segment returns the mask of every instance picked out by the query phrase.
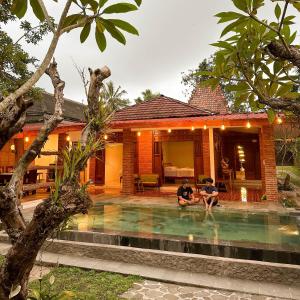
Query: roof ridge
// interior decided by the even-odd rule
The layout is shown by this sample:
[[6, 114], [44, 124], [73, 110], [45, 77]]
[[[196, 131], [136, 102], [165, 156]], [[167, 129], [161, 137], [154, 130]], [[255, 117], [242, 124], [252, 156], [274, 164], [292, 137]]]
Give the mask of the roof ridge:
[[[66, 101], [70, 102], [84, 106], [85, 106], [87, 105], [80, 102], [74, 100], [64, 97], [63, 96], [64, 100], [65, 101]], [[54, 97], [54, 94], [47, 91], [43, 91], [42, 93], [44, 93], [50, 95], [50, 96]]]
[[198, 111], [202, 113], [216, 114], [216, 113], [206, 109], [201, 109], [197, 107], [191, 105], [187, 103], [177, 99], [160, 94], [160, 95], [150, 99], [144, 101], [140, 103], [136, 103], [132, 105], [121, 109], [116, 111], [116, 112], [125, 111], [127, 110], [143, 104], [151, 102], [160, 98], [164, 98], [164, 99], [172, 101], [190, 108]]

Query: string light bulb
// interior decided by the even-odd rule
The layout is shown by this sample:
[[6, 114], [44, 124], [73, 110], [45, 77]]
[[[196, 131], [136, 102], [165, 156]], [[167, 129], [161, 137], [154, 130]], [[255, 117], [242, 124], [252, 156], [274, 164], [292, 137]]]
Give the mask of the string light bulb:
[[193, 132], [195, 129], [193, 125], [191, 129]]
[[168, 133], [171, 133], [173, 131], [170, 129], [168, 129]]
[[204, 125], [204, 130], [208, 129], [207, 128], [207, 125]]
[[139, 130], [137, 133], [138, 138], [139, 137], [141, 136], [141, 132]]
[[29, 137], [27, 135], [24, 140], [27, 144], [29, 141]]
[[221, 130], [225, 130], [225, 125], [223, 123], [221, 126]]
[[251, 128], [251, 124], [249, 120], [246, 125], [246, 126], [249, 130]]
[[70, 142], [71, 140], [70, 136], [68, 135], [67, 134], [66, 141]]
[[278, 124], [282, 124], [283, 122], [282, 118], [281, 117], [277, 117], [277, 122]]
[[104, 135], [104, 140], [107, 140], [108, 138], [107, 134]]
[[13, 153], [15, 150], [15, 144], [13, 144], [10, 146], [10, 149]]

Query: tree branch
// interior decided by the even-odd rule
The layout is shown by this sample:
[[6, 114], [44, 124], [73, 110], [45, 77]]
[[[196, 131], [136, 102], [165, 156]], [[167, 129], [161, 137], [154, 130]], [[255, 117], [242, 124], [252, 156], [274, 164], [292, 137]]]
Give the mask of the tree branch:
[[283, 26], [283, 24], [287, 10], [290, 0], [285, 0], [285, 4], [282, 16], [281, 21], [279, 25], [278, 31], [281, 32], [281, 30]]
[[55, 30], [52, 20], [51, 22], [51, 20], [47, 10], [44, 4], [43, 0], [37, 0], [41, 7], [44, 14], [46, 20], [49, 27], [54, 34]]

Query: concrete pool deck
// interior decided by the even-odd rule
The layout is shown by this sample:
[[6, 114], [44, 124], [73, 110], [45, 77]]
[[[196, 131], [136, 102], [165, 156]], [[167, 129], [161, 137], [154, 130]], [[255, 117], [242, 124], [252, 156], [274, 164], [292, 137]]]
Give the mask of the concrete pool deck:
[[[217, 297], [208, 298], [203, 299], [227, 299], [227, 297], [221, 298], [222, 294], [232, 294], [235, 292], [244, 293], [242, 299], [296, 299], [300, 299], [300, 287], [296, 284], [289, 284], [291, 285], [269, 283], [261, 281], [261, 282], [224, 277], [186, 271], [174, 270], [168, 268], [148, 266], [137, 264], [106, 260], [79, 256], [68, 254], [61, 254], [49, 252], [43, 252], [37, 259], [37, 263], [47, 266], [54, 266], [61, 265], [73, 267], [78, 267], [84, 269], [91, 269], [99, 271], [113, 272], [125, 275], [138, 275], [144, 278], [166, 283], [172, 283], [177, 285], [176, 290], [180, 286], [204, 288], [220, 291], [221, 295], [217, 296], [219, 293], [214, 293]], [[5, 255], [10, 246], [5, 243], [0, 243], [0, 254]], [[128, 299], [145, 299], [141, 298], [130, 297], [131, 290], [129, 291], [126, 298]], [[240, 299], [238, 295], [234, 295], [228, 299]], [[154, 298], [148, 296], [146, 299], [157, 299], [154, 292]], [[207, 291], [200, 297], [208, 296]]]

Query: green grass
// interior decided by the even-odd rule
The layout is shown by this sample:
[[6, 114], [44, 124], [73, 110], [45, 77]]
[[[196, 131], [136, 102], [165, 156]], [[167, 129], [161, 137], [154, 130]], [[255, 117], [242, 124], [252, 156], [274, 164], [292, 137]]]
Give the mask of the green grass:
[[[51, 271], [48, 275], [44, 276], [42, 280], [42, 289], [50, 290], [49, 278], [53, 275], [55, 277], [55, 281], [51, 288], [51, 293], [56, 293], [64, 291], [73, 291], [77, 296], [73, 299], [80, 300], [99, 300], [97, 299], [110, 300], [121, 299], [120, 295], [132, 287], [134, 282], [138, 282], [142, 278], [135, 276], [123, 276], [118, 274], [83, 270], [78, 268], [66, 267], [57, 267]], [[30, 288], [39, 290], [39, 281], [37, 280], [30, 284]]]

